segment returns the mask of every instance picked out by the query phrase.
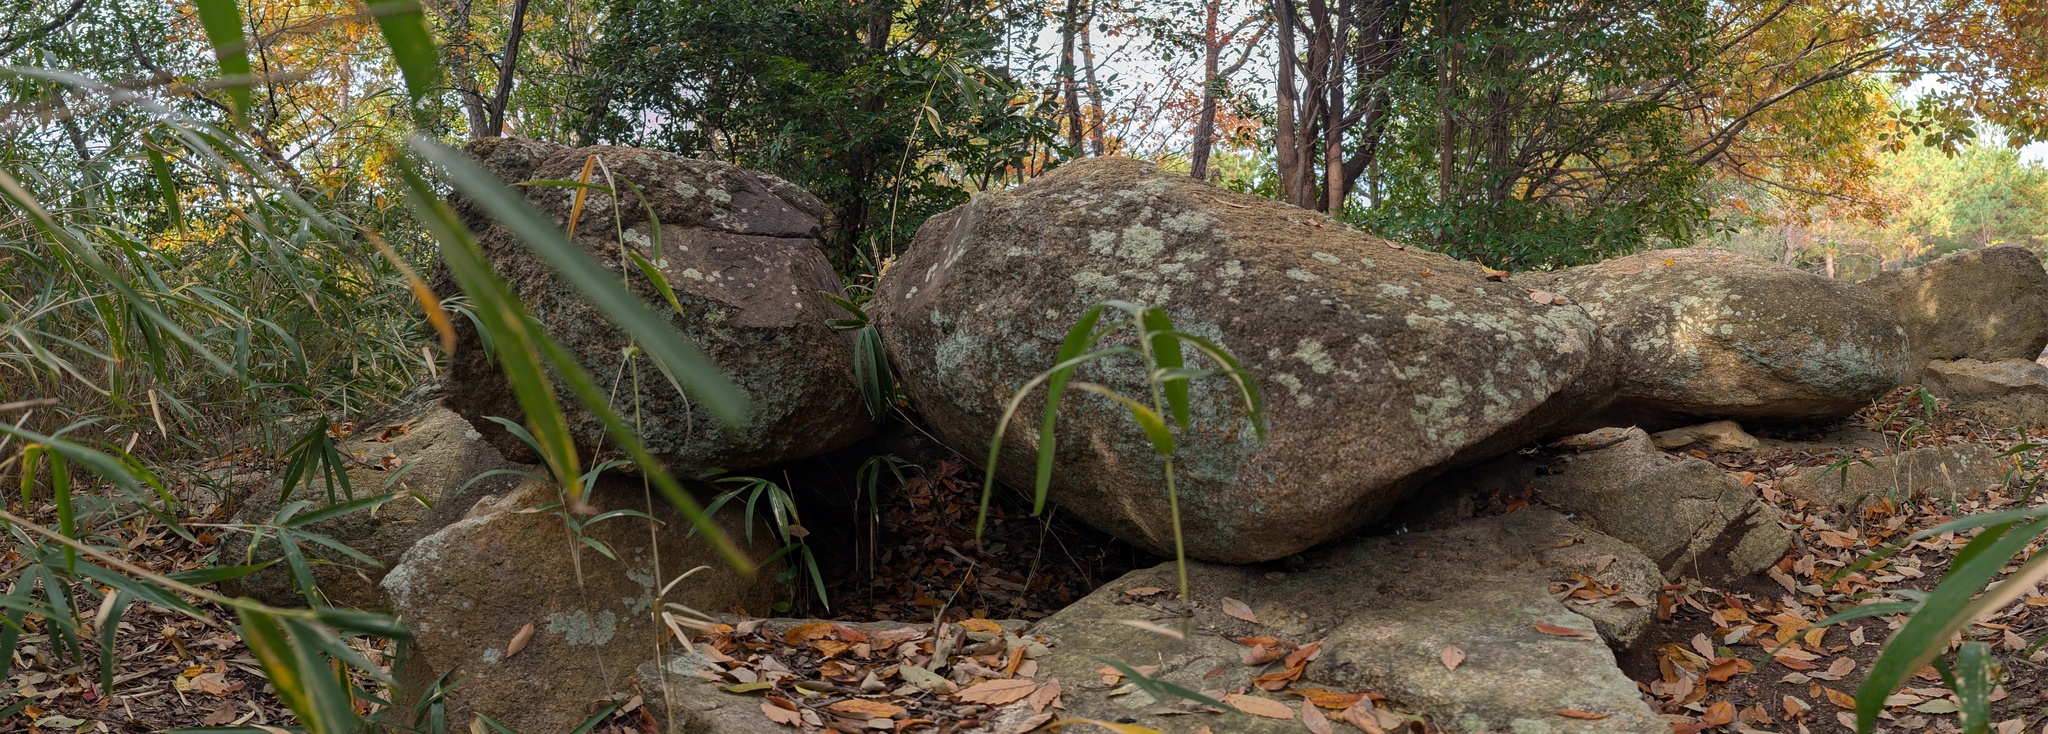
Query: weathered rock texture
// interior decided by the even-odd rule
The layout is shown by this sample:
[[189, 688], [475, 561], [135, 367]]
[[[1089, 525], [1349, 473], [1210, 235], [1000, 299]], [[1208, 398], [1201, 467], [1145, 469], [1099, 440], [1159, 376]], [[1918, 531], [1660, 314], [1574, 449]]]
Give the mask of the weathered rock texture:
[[[1575, 526], [1554, 512], [1533, 508], [1433, 532], [1358, 540], [1315, 551], [1302, 566], [1283, 574], [1264, 569], [1196, 563], [1188, 570], [1196, 601], [1191, 632], [1181, 642], [1122, 624], [1118, 620], [1154, 620], [1164, 613], [1124, 592], [1141, 587], [1176, 588], [1172, 564], [1130, 573], [1035, 626], [1030, 633], [1054, 640], [1053, 654], [1041, 661], [1040, 671], [1068, 683], [1068, 714], [1105, 720], [1132, 721], [1164, 731], [1299, 732], [1301, 725], [1233, 713], [1220, 717], [1164, 717], [1160, 703], [1141, 693], [1110, 697], [1102, 690], [1071, 685], [1096, 678], [1100, 657], [1159, 665], [1158, 678], [1195, 690], [1241, 690], [1258, 669], [1235, 664], [1244, 649], [1228, 637], [1263, 634], [1298, 642], [1322, 640], [1322, 656], [1308, 666], [1303, 680], [1314, 687], [1382, 693], [1447, 732], [1668, 732], [1620, 670], [1602, 637], [1620, 644], [1635, 638], [1649, 623], [1648, 601], [1662, 582], [1653, 564], [1620, 541]], [[1557, 602], [1551, 586], [1577, 572], [1625, 590], [1592, 602]], [[1258, 624], [1222, 614], [1220, 598], [1227, 596], [1250, 604]], [[1557, 637], [1536, 632], [1537, 622], [1584, 631], [1585, 638]], [[1439, 657], [1453, 644], [1466, 655], [1456, 670], [1447, 670]], [[1562, 708], [1609, 715], [1598, 721], [1573, 720], [1555, 713]]]
[[1712, 453], [1736, 453], [1753, 451], [1760, 447], [1759, 440], [1744, 431], [1740, 425], [1733, 421], [1715, 421], [1715, 422], [1663, 431], [1650, 436], [1652, 441], [1658, 449], [1696, 449]]
[[1905, 332], [1889, 305], [1867, 289], [1732, 252], [1705, 248], [1654, 251], [1561, 271], [1550, 281], [1558, 293], [1584, 306], [1619, 350], [1620, 383], [1613, 404], [1576, 426], [1639, 425], [1653, 430], [1721, 419], [1803, 422], [1836, 419], [1864, 407], [1902, 383], [1910, 361]]
[[1779, 560], [1792, 542], [1791, 533], [1779, 524], [1781, 512], [1759, 500], [1754, 491], [1712, 463], [1689, 457], [1673, 457], [1658, 450], [1644, 431], [1631, 428], [1621, 441], [1593, 450], [1561, 457], [1554, 474], [1537, 476], [1533, 481], [1545, 502], [1573, 514], [1593, 528], [1632, 545], [1657, 562], [1666, 573], [1718, 583], [1759, 573]]
[[[1228, 385], [1217, 379], [1195, 385], [1193, 429], [1182, 434], [1176, 469], [1189, 555], [1220, 562], [1250, 562], [1285, 557], [1377, 519], [1427, 477], [1458, 464], [1489, 458], [1541, 433], [1607, 387], [1595, 325], [1578, 307], [1535, 302], [1517, 285], [1490, 281], [1478, 266], [1359, 234], [1322, 215], [1221, 189], [1129, 159], [1081, 160], [1015, 189], [985, 193], [963, 207], [932, 219], [882, 280], [873, 313], [909, 397], [946, 444], [965, 450], [988, 445], [1005, 402], [1032, 377], [1053, 365], [1065, 332], [1089, 305], [1115, 298], [1166, 309], [1180, 329], [1215, 340], [1239, 358], [1266, 391], [1270, 439], [1257, 442]], [[1161, 462], [1122, 406], [1077, 391], [1062, 403], [1052, 500], [1101, 529], [1155, 551], [1173, 548]], [[1006, 436], [999, 475], [1013, 486], [1031, 486], [1041, 397], [1034, 394]], [[1131, 396], [1147, 394], [1135, 357], [1082, 366], [1079, 378], [1113, 386]]]
[[[593, 190], [586, 198], [574, 241], [613, 271], [624, 272], [632, 288], [734, 380], [750, 399], [753, 413], [741, 428], [723, 426], [675, 392], [651, 361], [639, 357], [638, 418], [647, 448], [676, 471], [692, 475], [756, 467], [824, 452], [850, 444], [871, 432], [874, 424], [858, 393], [851, 340], [826, 324], [844, 315], [824, 295], [844, 293], [817, 241], [823, 204], [785, 180], [724, 164], [650, 150], [603, 146], [574, 149], [531, 141], [491, 138], [471, 144], [469, 154], [506, 181], [577, 179], [592, 155], [603, 161], [623, 200]], [[522, 246], [513, 234], [465, 204], [459, 207], [490, 260], [535, 317], [597, 376], [618, 376], [628, 337]], [[467, 319], [456, 319], [461, 345], [452, 358], [448, 404], [474, 422], [508, 457], [535, 461], [529, 448], [484, 416], [518, 418], [523, 414], [499, 369], [489, 361]], [[577, 189], [556, 186], [520, 187], [529, 202], [566, 229]], [[598, 419], [571, 401], [564, 405], [579, 446], [585, 451], [607, 442]], [[632, 247], [663, 271], [683, 310], [679, 314], [620, 252]], [[629, 416], [634, 398], [630, 390], [618, 400]], [[453, 282], [443, 276], [436, 288], [450, 294]], [[645, 201], [628, 192], [627, 181], [637, 186]]]
[[2048, 426], [2048, 367], [2034, 360], [2014, 359], [1987, 362], [1973, 359], [1930, 362], [1922, 383], [1931, 394], [1951, 402], [1954, 406], [1977, 413], [1990, 420], [2018, 426], [2035, 427]]
[[1807, 499], [1823, 505], [1857, 508], [1883, 497], [1905, 502], [1929, 497], [1958, 498], [2005, 483], [2010, 461], [2000, 458], [1992, 448], [1982, 444], [1959, 444], [1911, 449], [1887, 454], [1865, 455], [1862, 451], [1846, 454], [1832, 466], [1807, 468], [1778, 483], [1778, 489], [1789, 497]]
[[[631, 692], [631, 672], [640, 662], [657, 659], [653, 645], [661, 631], [652, 619], [659, 602], [672, 602], [709, 612], [739, 608], [764, 612], [779, 591], [768, 568], [749, 579], [732, 570], [703, 537], [688, 535], [689, 525], [656, 494], [651, 515], [661, 521], [658, 548], [652, 545], [645, 519], [617, 516], [585, 527], [582, 535], [607, 545], [620, 558], [615, 562], [573, 538], [557, 510], [528, 511], [558, 501], [555, 487], [532, 481], [507, 494], [479, 502], [469, 516], [419, 541], [383, 581], [397, 615], [415, 634], [411, 655], [396, 673], [409, 690], [418, 691], [441, 675], [464, 682], [447, 696], [450, 721], [469, 721], [471, 713], [484, 713], [521, 732], [568, 732], [596, 711], [605, 696]], [[637, 480], [602, 478], [588, 500], [599, 510], [648, 510], [648, 497]], [[745, 546], [743, 513], [731, 509], [717, 516], [729, 537]], [[768, 531], [754, 533], [757, 545], [746, 550], [755, 558], [766, 557]], [[523, 649], [510, 651], [510, 643], [529, 623], [535, 630]], [[710, 567], [694, 574], [657, 599], [657, 591], [699, 565]]]
[[1959, 252], [1912, 269], [1884, 272], [1864, 283], [1892, 303], [1905, 326], [1914, 350], [1911, 375], [1917, 378], [1930, 360], [1975, 359], [1989, 361], [2037, 358], [2048, 343], [2048, 272], [2034, 253], [2022, 247], [2005, 245]]
[[[300, 543], [302, 551], [325, 562], [312, 565], [314, 579], [330, 605], [376, 610], [389, 607], [377, 585], [391, 565], [418, 540], [461, 518], [478, 499], [510, 490], [519, 479], [505, 474], [470, 482], [490, 470], [522, 467], [504, 459], [466, 420], [435, 403], [423, 401], [362, 424], [352, 436], [338, 443], [354, 498], [386, 494], [398, 495], [374, 510], [356, 512], [306, 525], [301, 530], [326, 536], [377, 560], [382, 565], [364, 567], [357, 561], [315, 543]], [[307, 604], [283, 563], [223, 584], [225, 592], [288, 608]], [[283, 553], [272, 532], [264, 531], [260, 539], [246, 533], [232, 533], [224, 540], [220, 558], [227, 564], [255, 563], [279, 557]], [[236, 521], [254, 527], [270, 525], [280, 508], [280, 487], [274, 484], [245, 497]], [[329, 506], [326, 483], [316, 478], [294, 489], [288, 500], [311, 502], [298, 516]]]

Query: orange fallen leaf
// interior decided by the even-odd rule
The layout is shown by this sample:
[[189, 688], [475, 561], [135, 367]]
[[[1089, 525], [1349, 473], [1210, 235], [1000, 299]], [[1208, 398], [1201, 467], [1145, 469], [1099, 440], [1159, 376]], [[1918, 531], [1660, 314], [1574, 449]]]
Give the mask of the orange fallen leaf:
[[1832, 704], [1841, 709], [1853, 711], [1856, 706], [1855, 697], [1830, 688], [1822, 688], [1826, 697]]
[[1565, 708], [1555, 709], [1556, 714], [1569, 718], [1585, 720], [1599, 720], [1608, 718], [1611, 714], [1589, 712], [1580, 710]]
[[959, 626], [975, 632], [997, 635], [1001, 635], [1003, 631], [999, 624], [989, 620], [977, 618], [970, 618], [958, 622]]
[[1232, 693], [1225, 696], [1223, 700], [1226, 704], [1244, 713], [1261, 717], [1285, 720], [1293, 719], [1295, 714], [1292, 708], [1277, 700], [1243, 694]]
[[1303, 725], [1313, 734], [1334, 734], [1334, 730], [1328, 718], [1313, 701], [1304, 700], [1301, 705], [1301, 716]]
[[955, 697], [964, 702], [994, 705], [1004, 705], [1024, 698], [1032, 694], [1037, 688], [1037, 684], [1030, 680], [1014, 679], [1001, 679], [984, 681], [961, 690]]
[[1546, 635], [1579, 639], [1598, 639], [1596, 635], [1572, 628], [1541, 622], [1536, 622], [1533, 627], [1540, 633]]
[[1059, 700], [1063, 688], [1061, 683], [1057, 677], [1052, 677], [1034, 691], [1029, 697], [1029, 704], [1035, 713], [1041, 713], [1049, 706], [1063, 707]]
[[1709, 727], [1724, 726], [1734, 722], [1735, 712], [1732, 702], [1723, 701], [1711, 705], [1701, 719], [1701, 723]]
[[509, 659], [524, 649], [530, 642], [535, 632], [535, 625], [530, 622], [522, 626], [511, 639], [502, 658]]
[[902, 707], [883, 702], [854, 698], [836, 702], [823, 707], [830, 711], [857, 717], [890, 719], [901, 715], [906, 711]]
[[796, 626], [783, 633], [783, 641], [790, 645], [800, 645], [810, 640], [830, 637], [834, 633], [836, 625], [830, 622], [819, 622]]
[[1340, 715], [1342, 719], [1366, 734], [1385, 734], [1385, 729], [1379, 725], [1372, 705], [1368, 702], [1362, 702], [1344, 710]]
[[1293, 689], [1288, 692], [1310, 701], [1323, 708], [1335, 711], [1342, 711], [1368, 699], [1368, 695], [1363, 693], [1341, 693], [1324, 689], [1311, 689]]
[[793, 709], [786, 709], [774, 703], [779, 700], [772, 698], [761, 703], [760, 707], [764, 715], [772, 722], [793, 727], [801, 725], [802, 715]]

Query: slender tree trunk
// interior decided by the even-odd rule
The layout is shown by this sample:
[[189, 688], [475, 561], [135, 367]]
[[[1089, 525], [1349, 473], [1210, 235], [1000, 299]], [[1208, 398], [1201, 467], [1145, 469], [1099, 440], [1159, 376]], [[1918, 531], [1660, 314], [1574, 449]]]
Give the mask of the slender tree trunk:
[[1193, 136], [1193, 146], [1190, 156], [1190, 176], [1199, 180], [1208, 180], [1208, 163], [1214, 139], [1217, 104], [1216, 90], [1222, 41], [1219, 37], [1219, 20], [1221, 0], [1205, 0], [1204, 49], [1204, 70], [1201, 105]]
[[1085, 5], [1079, 28], [1079, 38], [1082, 66], [1090, 104], [1083, 114], [1087, 124], [1087, 133], [1091, 154], [1097, 157], [1105, 156], [1106, 106], [1103, 89], [1097, 78], [1095, 59], [1092, 50], [1091, 31], [1093, 15], [1092, 8]]
[[1452, 48], [1455, 44], [1456, 34], [1453, 24], [1455, 15], [1454, 0], [1442, 0], [1439, 9], [1438, 27], [1442, 45], [1440, 51], [1438, 80], [1439, 132], [1439, 207], [1449, 207], [1451, 198], [1454, 160], [1455, 121], [1450, 103], [1452, 94], [1454, 54]]
[[489, 137], [502, 136], [504, 132], [506, 113], [513, 80], [517, 67], [517, 60], [524, 29], [524, 22], [529, 0], [516, 0], [501, 61], [494, 95], [490, 103], [486, 131]]
[[1341, 212], [1347, 191], [1347, 182], [1344, 173], [1343, 147], [1347, 107], [1343, 80], [1344, 72], [1348, 67], [1346, 52], [1349, 46], [1351, 0], [1338, 0], [1324, 81], [1327, 91], [1323, 146], [1324, 177], [1326, 198], [1321, 203], [1322, 210], [1335, 214]]
[[1076, 158], [1085, 155], [1083, 148], [1084, 122], [1081, 111], [1079, 85], [1077, 74], [1076, 38], [1079, 28], [1080, 0], [1067, 0], [1061, 27], [1061, 48], [1058, 74], [1063, 100], [1068, 146]]
[[482, 95], [476, 74], [475, 41], [472, 30], [472, 0], [456, 0], [444, 15], [448, 30], [448, 43], [447, 64], [468, 124], [470, 139], [488, 137], [489, 123], [488, 102]]
[[1276, 158], [1281, 198], [1290, 203], [1298, 202], [1297, 190], [1298, 172], [1303, 164], [1299, 157], [1297, 148], [1301, 131], [1297, 127], [1296, 105], [1300, 95], [1296, 81], [1296, 24], [1294, 14], [1294, 0], [1274, 0], [1277, 48], [1276, 101]]

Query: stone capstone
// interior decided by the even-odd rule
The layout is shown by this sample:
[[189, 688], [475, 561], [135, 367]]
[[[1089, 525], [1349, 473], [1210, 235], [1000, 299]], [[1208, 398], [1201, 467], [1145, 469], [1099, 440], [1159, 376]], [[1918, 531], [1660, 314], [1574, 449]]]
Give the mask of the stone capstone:
[[1874, 454], [1864, 450], [1845, 450], [1823, 456], [1837, 459], [1831, 465], [1808, 467], [1778, 482], [1777, 489], [1790, 497], [1804, 499], [1828, 506], [1857, 508], [1883, 497], [1903, 502], [1929, 498], [1958, 498], [2005, 484], [2011, 464], [1992, 448], [1983, 444], [1968, 443], [1942, 446], [1930, 446]]
[[[1053, 365], [1066, 332], [1090, 305], [1116, 299], [1165, 309], [1178, 329], [1214, 341], [1239, 359], [1265, 392], [1269, 438], [1257, 440], [1232, 387], [1219, 378], [1192, 385], [1192, 428], [1180, 433], [1175, 469], [1188, 555], [1218, 562], [1253, 562], [1286, 557], [1378, 519], [1429, 477], [1452, 467], [1491, 458], [1545, 432], [1606, 390], [1610, 381], [1595, 324], [1579, 307], [1534, 301], [1520, 285], [1491, 281], [1479, 266], [1361, 234], [1323, 215], [1223, 189], [1125, 158], [1079, 160], [1013, 189], [984, 192], [966, 205], [931, 219], [880, 282], [872, 312], [909, 399], [945, 444], [965, 450], [988, 446], [1008, 399], [1032, 378]], [[1075, 390], [1061, 403], [1051, 501], [1097, 527], [1149, 550], [1171, 552], [1173, 541], [1162, 463], [1123, 405]], [[1027, 397], [1003, 442], [999, 475], [1012, 486], [1032, 487], [1043, 392]], [[1118, 357], [1081, 366], [1078, 377], [1137, 397], [1149, 394], [1136, 357]], [[1192, 364], [1209, 367], [1189, 348]]]
[[2034, 360], [2014, 359], [1987, 362], [1973, 359], [1930, 362], [1923, 378], [1923, 386], [1932, 394], [1959, 408], [1973, 412], [1989, 420], [2010, 426], [2039, 427], [2048, 426], [2048, 367]]

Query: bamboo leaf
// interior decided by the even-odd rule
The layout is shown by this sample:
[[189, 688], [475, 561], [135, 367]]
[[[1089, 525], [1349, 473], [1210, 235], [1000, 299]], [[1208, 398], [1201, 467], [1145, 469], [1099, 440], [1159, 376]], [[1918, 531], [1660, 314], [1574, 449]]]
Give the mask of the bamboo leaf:
[[1087, 352], [1099, 338], [1095, 328], [1105, 307], [1098, 305], [1086, 310], [1068, 332], [1063, 341], [1056, 364], [1065, 366], [1055, 368], [1046, 381], [1046, 406], [1040, 429], [1034, 491], [1034, 514], [1042, 513], [1046, 502], [1057, 444], [1055, 431], [1058, 408], [1068, 384], [1078, 365], [1075, 360]]
[[438, 51], [418, 0], [365, 0], [403, 77], [411, 101], [417, 105], [441, 87], [442, 69]]
[[[1155, 369], [1163, 371], [1179, 370], [1185, 366], [1180, 340], [1167, 313], [1161, 308], [1146, 308], [1140, 317], [1149, 345], [1149, 352]], [[1189, 384], [1185, 381], [1170, 381], [1161, 385], [1167, 406], [1176, 424], [1185, 430], [1189, 423]]]
[[1089, 382], [1076, 382], [1073, 386], [1086, 391], [1107, 397], [1124, 405], [1146, 434], [1156, 453], [1161, 456], [1171, 456], [1175, 448], [1175, 440], [1165, 421], [1154, 410], [1103, 385]]
[[238, 120], [246, 116], [252, 106], [251, 80], [252, 69], [248, 56], [248, 48], [244, 33], [241, 13], [235, 0], [194, 0], [200, 21], [217, 61], [221, 76], [229, 81], [227, 87], [234, 112]]

